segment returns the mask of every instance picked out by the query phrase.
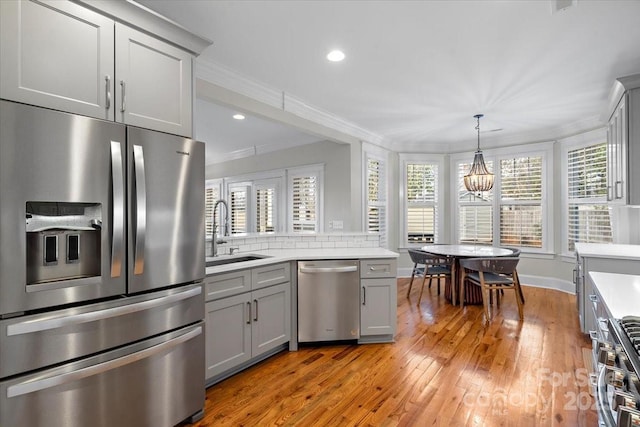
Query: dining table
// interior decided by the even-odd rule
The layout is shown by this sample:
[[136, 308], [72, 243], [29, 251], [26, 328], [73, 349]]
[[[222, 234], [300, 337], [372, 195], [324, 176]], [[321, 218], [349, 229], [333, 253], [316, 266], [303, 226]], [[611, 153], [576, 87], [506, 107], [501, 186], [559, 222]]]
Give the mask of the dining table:
[[[514, 255], [514, 250], [507, 248], [488, 245], [472, 244], [431, 244], [420, 247], [420, 250], [436, 255], [450, 258], [453, 260], [451, 264], [451, 291], [449, 294], [445, 284], [445, 299], [450, 293], [452, 305], [462, 304], [462, 300], [461, 296], [464, 291], [464, 284], [460, 278], [458, 272], [460, 268], [459, 261], [462, 258], [479, 258], [502, 257]], [[467, 302], [475, 304], [482, 304], [482, 293], [478, 291], [477, 295], [478, 301], [472, 300]]]

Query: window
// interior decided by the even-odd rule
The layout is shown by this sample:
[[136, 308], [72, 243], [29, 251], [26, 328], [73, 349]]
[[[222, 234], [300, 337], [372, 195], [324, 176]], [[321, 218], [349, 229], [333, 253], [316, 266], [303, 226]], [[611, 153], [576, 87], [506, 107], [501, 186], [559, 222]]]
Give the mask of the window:
[[271, 233], [277, 231], [277, 197], [279, 185], [278, 180], [263, 180], [255, 183], [255, 231], [262, 233]]
[[[493, 189], [489, 191], [479, 193], [469, 192], [464, 185], [464, 175], [468, 174], [471, 167], [471, 163], [458, 163], [457, 189], [458, 201], [458, 227], [459, 241], [462, 243], [472, 243], [493, 244]], [[485, 163], [488, 169], [493, 171], [493, 161], [486, 161]]]
[[[221, 191], [221, 182], [218, 180], [208, 180], [205, 185], [205, 235], [208, 239], [212, 236], [213, 232], [213, 218], [212, 214], [215, 203], [220, 197]], [[219, 217], [218, 219], [217, 219], [219, 224]]]
[[[468, 192], [464, 186], [463, 176], [469, 172], [472, 154], [462, 154], [454, 156], [452, 165], [457, 171], [455, 186], [457, 193], [455, 228], [457, 241], [461, 243], [476, 243], [518, 247], [529, 252], [547, 253], [553, 251], [552, 227], [548, 219], [548, 214], [552, 209], [552, 201], [546, 196], [551, 180], [550, 174], [553, 169], [553, 143], [542, 143], [516, 147], [511, 147], [508, 152], [501, 150], [488, 150], [491, 154], [485, 151], [485, 162], [488, 168], [495, 176], [494, 186], [490, 191], [477, 193]], [[465, 160], [456, 160], [455, 156]]]
[[437, 242], [440, 224], [441, 207], [439, 201], [440, 186], [442, 170], [441, 159], [435, 159], [427, 156], [409, 155], [401, 155], [403, 178], [403, 184], [401, 191], [403, 227], [402, 233], [406, 246], [418, 246], [430, 243]]
[[500, 160], [500, 244], [502, 245], [532, 248], [542, 248], [542, 194], [543, 190], [542, 181], [542, 156], [525, 156], [505, 159]]
[[248, 222], [249, 212], [249, 201], [248, 199], [250, 184], [244, 183], [229, 185], [228, 195], [229, 193], [229, 209], [230, 231], [231, 235], [238, 234], [243, 234], [249, 232]]
[[609, 212], [606, 200], [607, 195], [606, 142], [602, 142], [570, 149], [566, 152], [567, 172], [567, 236], [566, 249], [570, 252], [575, 251], [575, 243], [581, 242], [596, 243], [608, 243], [612, 241], [612, 236]]
[[387, 247], [387, 223], [386, 225], [387, 214], [386, 167], [386, 163], [383, 159], [373, 157], [369, 154], [366, 154], [366, 181], [367, 185], [366, 198], [366, 219], [365, 224], [367, 232], [378, 233], [380, 237], [380, 246]]
[[290, 232], [299, 233], [314, 233], [321, 232], [321, 224], [320, 217], [322, 197], [321, 184], [323, 177], [322, 166], [306, 167], [288, 170], [288, 183], [289, 190], [288, 195], [290, 201], [289, 210], [289, 228]]

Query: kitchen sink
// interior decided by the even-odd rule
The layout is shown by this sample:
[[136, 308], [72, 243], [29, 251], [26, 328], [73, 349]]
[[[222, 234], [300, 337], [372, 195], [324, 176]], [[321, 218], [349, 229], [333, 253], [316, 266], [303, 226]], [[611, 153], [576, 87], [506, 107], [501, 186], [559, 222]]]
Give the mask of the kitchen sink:
[[268, 258], [268, 256], [260, 255], [241, 255], [243, 256], [223, 257], [212, 260], [206, 261], [205, 265], [208, 267], [223, 265], [234, 263], [243, 262]]

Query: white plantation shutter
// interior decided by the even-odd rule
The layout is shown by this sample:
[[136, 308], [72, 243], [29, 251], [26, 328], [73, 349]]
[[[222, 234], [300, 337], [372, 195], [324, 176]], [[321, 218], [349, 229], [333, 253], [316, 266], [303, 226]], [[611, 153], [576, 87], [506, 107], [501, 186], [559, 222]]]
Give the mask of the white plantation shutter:
[[581, 242], [590, 243], [608, 243], [612, 241], [612, 234], [608, 207], [606, 201], [607, 191], [606, 142], [596, 144], [571, 150], [567, 152], [568, 178], [568, 186], [567, 190], [568, 198], [568, 251], [575, 251], [575, 243]]
[[229, 198], [230, 220], [230, 234], [240, 234], [248, 232], [248, 201], [249, 187], [245, 185], [241, 185], [239, 186], [229, 186]]
[[543, 234], [542, 225], [542, 170], [543, 162], [541, 156], [525, 156], [500, 160], [500, 244], [504, 245], [537, 248], [542, 248], [542, 238]]
[[265, 187], [267, 188], [256, 188], [256, 231], [261, 233], [268, 232], [274, 232], [276, 227], [275, 222], [275, 188]]
[[380, 246], [386, 247], [387, 243], [386, 208], [386, 187], [385, 182], [386, 166], [383, 160], [371, 158], [367, 158], [367, 213], [366, 226], [368, 232], [379, 233], [380, 239]]
[[407, 163], [405, 170], [406, 186], [405, 190], [406, 200], [406, 226], [407, 232], [406, 239], [409, 244], [419, 244], [432, 243], [436, 240], [437, 220], [437, 205], [438, 199], [437, 194], [438, 182], [437, 184], [438, 168], [438, 164], [418, 163]]
[[291, 196], [292, 201], [290, 222], [292, 231], [301, 233], [308, 232], [319, 232], [318, 213], [318, 207], [319, 187], [318, 176], [314, 174], [302, 174], [300, 175], [293, 175], [290, 180]]
[[[493, 244], [493, 189], [486, 192], [469, 192], [464, 185], [464, 175], [468, 174], [471, 167], [471, 163], [459, 163], [457, 176], [458, 214], [458, 234], [460, 243], [474, 243]], [[493, 161], [487, 159], [485, 163], [489, 170], [493, 172]]]
[[[216, 201], [220, 198], [220, 184], [207, 184], [205, 190], [205, 236], [210, 238], [213, 234], [213, 219], [212, 215], [214, 206]], [[217, 217], [218, 225], [220, 220]]]

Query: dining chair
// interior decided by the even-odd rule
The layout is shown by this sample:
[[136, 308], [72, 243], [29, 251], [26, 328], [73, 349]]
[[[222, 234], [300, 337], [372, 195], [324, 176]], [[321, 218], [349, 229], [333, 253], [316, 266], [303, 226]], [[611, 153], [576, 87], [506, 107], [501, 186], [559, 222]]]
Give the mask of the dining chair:
[[[506, 256], [510, 257], [519, 257], [522, 251], [518, 248], [508, 247], [502, 247], [505, 249], [511, 250], [513, 252], [510, 254]], [[521, 300], [524, 305], [525, 302], [524, 296], [523, 294], [521, 286], [519, 289]], [[500, 295], [504, 295], [504, 291], [502, 291]], [[517, 276], [517, 271], [516, 274]]]
[[[473, 284], [481, 287], [483, 295], [483, 303], [485, 314], [485, 321], [490, 324], [490, 309], [492, 293], [495, 293], [498, 309], [500, 306], [501, 290], [513, 289], [515, 292], [516, 300], [520, 319], [523, 320], [523, 306], [522, 293], [516, 269], [519, 259], [516, 257], [494, 257], [490, 258], [469, 258], [460, 260], [462, 284], [466, 280]], [[464, 295], [462, 295], [462, 303], [464, 306]]]
[[422, 277], [421, 291], [419, 297], [418, 304], [420, 303], [424, 289], [424, 285], [427, 278], [429, 278], [428, 288], [430, 289], [434, 278], [437, 280], [437, 291], [439, 296], [441, 291], [440, 284], [440, 279], [450, 280], [451, 276], [451, 259], [419, 250], [409, 249], [408, 252], [414, 265], [407, 293], [407, 298], [409, 297], [415, 277]]

